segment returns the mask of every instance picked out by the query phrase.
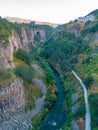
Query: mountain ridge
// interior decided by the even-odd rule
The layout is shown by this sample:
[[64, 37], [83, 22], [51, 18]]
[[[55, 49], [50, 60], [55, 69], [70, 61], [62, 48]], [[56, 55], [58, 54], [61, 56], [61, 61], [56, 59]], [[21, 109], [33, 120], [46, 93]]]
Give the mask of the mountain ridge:
[[4, 19], [7, 19], [9, 22], [16, 23], [14, 22], [19, 23], [27, 23], [34, 22], [35, 24], [42, 25], [48, 25], [54, 27], [54, 28], [60, 24], [48, 22], [39, 21], [30, 19], [21, 18], [15, 17], [9, 17], [9, 16]]

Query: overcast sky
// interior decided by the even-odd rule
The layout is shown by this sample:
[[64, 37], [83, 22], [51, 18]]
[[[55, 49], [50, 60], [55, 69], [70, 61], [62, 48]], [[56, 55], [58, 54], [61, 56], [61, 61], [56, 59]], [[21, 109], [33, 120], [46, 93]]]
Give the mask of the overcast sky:
[[70, 21], [71, 20], [75, 20], [73, 19], [77, 18], [81, 16], [84, 16], [90, 12], [98, 8], [98, 0], [0, 0], [0, 16], [4, 17], [8, 16], [15, 17], [25, 18], [35, 20], [43, 21], [48, 22], [61, 23], [65, 23]]

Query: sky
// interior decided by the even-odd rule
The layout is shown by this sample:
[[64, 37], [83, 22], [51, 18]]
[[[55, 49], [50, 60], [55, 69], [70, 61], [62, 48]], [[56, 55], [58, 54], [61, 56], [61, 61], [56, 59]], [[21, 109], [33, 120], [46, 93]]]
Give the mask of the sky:
[[0, 0], [0, 15], [1, 17], [5, 17], [9, 16], [12, 17], [17, 17], [22, 18], [35, 20], [47, 22], [58, 23], [66, 23], [70, 21], [70, 20], [74, 20], [78, 18], [78, 17], [82, 17], [86, 15], [92, 11], [96, 9], [98, 9], [98, 0]]

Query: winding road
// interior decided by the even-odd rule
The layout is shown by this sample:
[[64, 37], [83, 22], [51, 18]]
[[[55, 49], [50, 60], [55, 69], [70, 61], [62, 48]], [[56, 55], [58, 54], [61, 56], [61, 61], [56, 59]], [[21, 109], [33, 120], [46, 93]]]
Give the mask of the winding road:
[[80, 83], [83, 89], [84, 93], [85, 109], [86, 109], [85, 120], [85, 130], [91, 130], [91, 124], [90, 113], [89, 106], [88, 97], [87, 90], [85, 86], [82, 81], [74, 71], [72, 69], [72, 72], [77, 79]]

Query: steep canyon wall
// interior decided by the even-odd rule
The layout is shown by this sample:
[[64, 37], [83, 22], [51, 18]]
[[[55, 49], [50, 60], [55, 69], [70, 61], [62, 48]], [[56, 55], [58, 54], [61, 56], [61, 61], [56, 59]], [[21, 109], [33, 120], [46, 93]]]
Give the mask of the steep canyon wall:
[[17, 31], [13, 30], [12, 30], [11, 34], [8, 39], [8, 43], [7, 47], [5, 44], [4, 46], [4, 41], [2, 40], [0, 40], [0, 67], [6, 68], [10, 67], [14, 67], [13, 58], [13, 52], [17, 50], [19, 48], [29, 51], [29, 49], [28, 44], [31, 43], [34, 45], [34, 36], [38, 33], [39, 33], [41, 37], [41, 41], [45, 41], [46, 39], [46, 35], [44, 29], [34, 28], [32, 30], [32, 28], [27, 31], [25, 28], [21, 27], [20, 30], [19, 34]]

